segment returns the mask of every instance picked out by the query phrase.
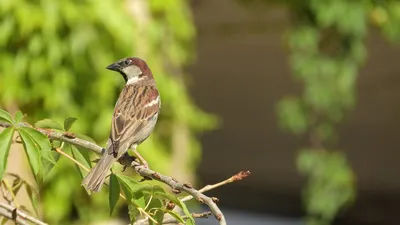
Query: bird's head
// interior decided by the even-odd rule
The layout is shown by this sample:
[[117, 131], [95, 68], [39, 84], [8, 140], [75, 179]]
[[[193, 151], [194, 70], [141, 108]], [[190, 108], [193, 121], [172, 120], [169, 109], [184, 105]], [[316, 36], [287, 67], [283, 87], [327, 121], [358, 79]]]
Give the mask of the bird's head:
[[153, 77], [150, 69], [145, 61], [139, 58], [135, 57], [127, 57], [129, 58], [125, 58], [121, 59], [114, 63], [106, 67], [107, 69], [115, 71], [120, 73], [124, 78], [127, 83], [134, 83], [140, 80], [150, 78], [152, 79]]

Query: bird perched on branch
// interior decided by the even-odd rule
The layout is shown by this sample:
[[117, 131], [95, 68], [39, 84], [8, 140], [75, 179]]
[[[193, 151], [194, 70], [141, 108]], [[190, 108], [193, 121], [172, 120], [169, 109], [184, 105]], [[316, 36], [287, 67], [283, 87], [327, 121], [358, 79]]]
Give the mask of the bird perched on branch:
[[118, 72], [124, 77], [126, 84], [124, 88], [120, 94], [114, 109], [114, 113], [112, 119], [111, 133], [107, 143], [107, 146], [100, 160], [84, 179], [82, 185], [88, 190], [96, 192], [100, 190], [109, 171], [113, 163], [122, 157], [131, 147], [135, 154], [146, 167], [147, 163], [137, 151], [137, 146], [147, 139], [152, 132], [156, 124], [161, 103], [159, 93], [156, 87], [156, 83], [150, 69], [145, 61], [139, 58], [133, 57], [122, 59], [108, 66], [107, 69]]

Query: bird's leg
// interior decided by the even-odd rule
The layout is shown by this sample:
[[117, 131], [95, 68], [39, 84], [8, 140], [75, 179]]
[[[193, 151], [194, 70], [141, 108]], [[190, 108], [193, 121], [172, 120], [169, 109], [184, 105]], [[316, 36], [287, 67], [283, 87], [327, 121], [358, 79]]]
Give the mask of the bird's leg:
[[133, 151], [134, 153], [137, 157], [141, 163], [145, 168], [149, 168], [148, 165], [147, 161], [140, 155], [136, 148], [133, 148]]
[[122, 166], [123, 164], [123, 168], [122, 172], [124, 172], [125, 171], [127, 167], [131, 165], [134, 160], [135, 162], [136, 157], [132, 156], [129, 155], [127, 151], [118, 161]]

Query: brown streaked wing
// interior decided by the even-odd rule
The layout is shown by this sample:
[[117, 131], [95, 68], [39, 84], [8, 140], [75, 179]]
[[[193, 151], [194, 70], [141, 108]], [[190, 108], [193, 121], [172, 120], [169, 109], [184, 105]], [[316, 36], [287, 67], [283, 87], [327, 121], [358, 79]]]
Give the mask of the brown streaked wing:
[[[149, 107], [143, 107], [147, 104], [156, 99], [159, 95], [158, 91], [155, 86], [149, 86], [127, 85], [121, 93], [118, 101], [115, 107], [110, 138], [113, 143], [118, 143], [119, 147], [127, 142], [134, 143], [141, 140], [137, 140], [136, 135], [148, 122], [159, 110], [159, 103]], [[118, 151], [118, 146], [114, 146], [114, 151]]]

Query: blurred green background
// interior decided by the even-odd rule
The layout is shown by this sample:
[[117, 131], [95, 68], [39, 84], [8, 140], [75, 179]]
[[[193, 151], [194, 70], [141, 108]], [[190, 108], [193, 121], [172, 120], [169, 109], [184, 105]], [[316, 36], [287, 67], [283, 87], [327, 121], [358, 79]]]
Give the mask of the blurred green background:
[[[254, 173], [251, 179], [213, 191], [224, 207], [305, 219], [305, 224], [395, 224], [400, 221], [393, 218], [388, 213], [397, 209], [374, 210], [375, 216], [369, 219], [362, 216], [370, 209], [381, 208], [369, 197], [378, 195], [390, 200], [393, 192], [398, 194], [400, 185], [390, 177], [382, 177], [387, 167], [394, 168], [396, 158], [381, 152], [385, 149], [396, 157], [396, 147], [400, 147], [392, 127], [399, 124], [398, 108], [400, 91], [393, 91], [386, 95], [373, 95], [374, 91], [385, 90], [383, 76], [396, 86], [400, 80], [396, 76], [400, 68], [396, 62], [400, 52], [396, 44], [400, 39], [400, 5], [399, 1], [369, 0], [288, 0], [284, 1], [262, 0], [191, 0], [81, 0], [0, 0], [0, 107], [11, 112], [23, 110], [31, 123], [47, 117], [60, 121], [69, 116], [78, 117], [72, 131], [93, 137], [100, 144], [104, 144], [109, 134], [110, 120], [116, 98], [123, 85], [123, 80], [119, 75], [106, 70], [105, 66], [121, 58], [132, 55], [145, 59], [154, 73], [163, 101], [161, 116], [154, 134], [140, 147], [140, 151], [154, 169], [180, 179], [195, 182], [197, 186], [222, 180], [241, 170], [250, 170]], [[70, 162], [61, 159], [45, 185], [40, 188], [40, 213], [43, 219], [51, 224], [85, 224], [109, 219], [106, 191], [89, 198], [80, 185], [80, 176]], [[367, 133], [389, 129], [392, 138]], [[373, 161], [376, 154], [382, 163], [369, 167], [361, 164]], [[127, 218], [126, 212], [121, 205], [120, 214], [113, 217]], [[374, 107], [373, 102], [387, 104]], [[363, 88], [371, 82], [375, 86]], [[377, 70], [391, 66], [390, 70]], [[358, 76], [366, 72], [364, 79]]]

